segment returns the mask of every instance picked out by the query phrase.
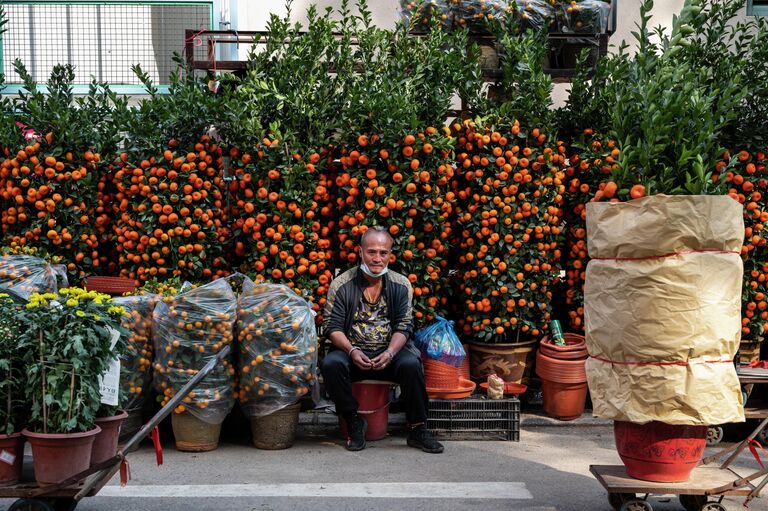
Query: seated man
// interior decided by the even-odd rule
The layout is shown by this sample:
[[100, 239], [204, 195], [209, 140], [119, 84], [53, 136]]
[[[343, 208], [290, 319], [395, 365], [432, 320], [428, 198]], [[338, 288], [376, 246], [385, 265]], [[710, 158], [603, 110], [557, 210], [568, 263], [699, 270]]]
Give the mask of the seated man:
[[365, 379], [392, 380], [400, 384], [409, 430], [407, 444], [429, 453], [442, 453], [443, 447], [426, 428], [428, 398], [425, 386], [423, 369], [418, 351], [410, 340], [413, 331], [412, 316], [412, 286], [406, 277], [387, 270], [393, 239], [385, 228], [377, 226], [366, 230], [361, 239], [360, 264], [337, 277], [331, 283], [324, 312], [324, 335], [330, 339], [332, 348], [322, 362], [321, 369], [328, 394], [335, 403], [337, 413], [346, 419], [348, 430], [347, 449], [351, 451], [362, 450], [365, 446], [366, 421], [358, 415], [358, 403], [352, 393], [352, 382]]

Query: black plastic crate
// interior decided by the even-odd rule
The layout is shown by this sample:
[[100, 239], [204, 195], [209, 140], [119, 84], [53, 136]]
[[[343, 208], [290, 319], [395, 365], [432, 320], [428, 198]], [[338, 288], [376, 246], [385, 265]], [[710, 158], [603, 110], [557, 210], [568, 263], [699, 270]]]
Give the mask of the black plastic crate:
[[472, 397], [474, 398], [441, 400], [437, 399], [430, 400], [427, 424], [428, 429], [440, 437], [458, 440], [497, 440], [520, 441], [520, 401], [516, 397], [497, 400], [492, 400], [482, 397]]

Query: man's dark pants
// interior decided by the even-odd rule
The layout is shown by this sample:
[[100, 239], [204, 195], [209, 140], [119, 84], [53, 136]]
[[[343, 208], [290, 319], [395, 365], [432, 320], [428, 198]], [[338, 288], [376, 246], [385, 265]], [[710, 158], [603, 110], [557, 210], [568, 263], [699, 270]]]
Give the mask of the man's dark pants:
[[[401, 398], [405, 405], [407, 423], [412, 424], [426, 423], [428, 399], [425, 386], [423, 367], [420, 359], [413, 353], [405, 349], [400, 350], [389, 364], [380, 370], [362, 370], [355, 365], [347, 354], [341, 350], [334, 349], [327, 354], [321, 365], [321, 371], [324, 379], [326, 390], [336, 406], [337, 415], [347, 416], [357, 412], [358, 408], [358, 403], [352, 393], [352, 382], [369, 379], [394, 381], [401, 386]], [[371, 359], [383, 350], [373, 353], [365, 352]]]

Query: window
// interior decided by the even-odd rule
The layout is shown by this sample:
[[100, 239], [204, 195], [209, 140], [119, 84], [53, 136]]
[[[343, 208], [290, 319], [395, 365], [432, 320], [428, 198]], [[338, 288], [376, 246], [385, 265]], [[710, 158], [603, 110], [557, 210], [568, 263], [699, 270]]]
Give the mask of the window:
[[747, 0], [747, 14], [755, 16], [768, 16], [768, 0]]
[[213, 25], [213, 0], [145, 0], [115, 0], [111, 1], [51, 0], [46, 2], [23, 0], [4, 0], [8, 29], [0, 39], [0, 72], [5, 75], [8, 88], [3, 93], [11, 93], [18, 88], [18, 77], [13, 68], [15, 58], [20, 59], [37, 82], [42, 84], [47, 80], [54, 65], [67, 63], [75, 66], [76, 90], [86, 88], [92, 77], [110, 84], [117, 92], [130, 93], [141, 92], [143, 88], [130, 67], [138, 63], [157, 85], [167, 84], [169, 73], [176, 68], [171, 59], [173, 52], [183, 53], [185, 29], [211, 29]]

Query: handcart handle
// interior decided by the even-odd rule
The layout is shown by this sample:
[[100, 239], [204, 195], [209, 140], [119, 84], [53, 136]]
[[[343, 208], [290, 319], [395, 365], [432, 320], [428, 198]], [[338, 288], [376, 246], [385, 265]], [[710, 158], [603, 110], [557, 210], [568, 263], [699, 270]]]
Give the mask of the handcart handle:
[[106, 479], [111, 478], [114, 474], [125, 456], [124, 454], [140, 443], [162, 420], [166, 418], [187, 395], [205, 378], [211, 373], [216, 366], [228, 356], [232, 348], [228, 344], [218, 352], [215, 357], [208, 361], [205, 366], [170, 399], [168, 403], [164, 406], [124, 445], [121, 451], [110, 460], [112, 464], [85, 482], [83, 487], [74, 498], [76, 502], [88, 495], [93, 488], [106, 483]]

